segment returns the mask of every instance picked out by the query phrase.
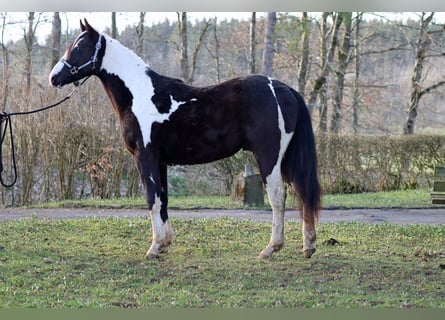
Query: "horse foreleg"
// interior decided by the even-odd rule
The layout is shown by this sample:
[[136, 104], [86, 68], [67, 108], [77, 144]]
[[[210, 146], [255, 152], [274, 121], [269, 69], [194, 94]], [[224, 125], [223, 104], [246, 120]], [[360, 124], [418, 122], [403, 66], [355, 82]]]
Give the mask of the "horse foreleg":
[[157, 258], [160, 253], [166, 252], [168, 247], [171, 243], [173, 239], [174, 234], [169, 219], [167, 218], [164, 220], [161, 214], [162, 203], [160, 197], [155, 193], [154, 202], [150, 210], [150, 205], [149, 205], [153, 236], [152, 239], [152, 243], [149, 249], [146, 254], [146, 257], [149, 259]]
[[262, 251], [259, 256], [261, 258], [268, 258], [275, 252], [280, 251], [284, 244], [284, 224], [285, 202], [285, 197], [286, 193], [283, 181], [281, 177], [281, 173], [277, 166], [272, 172], [272, 173], [266, 180], [266, 189], [271, 207], [272, 207], [272, 232], [269, 244]]
[[167, 211], [167, 203], [168, 199], [167, 190], [167, 177], [166, 166], [160, 165], [156, 160], [152, 158], [150, 154], [144, 154], [137, 159], [137, 166], [141, 176], [146, 193], [146, 198], [151, 219], [152, 231], [152, 243], [145, 256], [150, 259], [158, 257], [160, 253], [166, 252], [168, 247], [173, 239], [173, 230], [169, 221]]
[[163, 253], [167, 251], [167, 248], [173, 240], [174, 236], [173, 228], [171, 226], [167, 211], [168, 201], [168, 190], [167, 169], [167, 165], [160, 165], [160, 182], [161, 186], [159, 198], [155, 194], [154, 203], [150, 212], [152, 223], [153, 237], [153, 241], [151, 246], [147, 253], [147, 258], [153, 258], [157, 257], [159, 253]]

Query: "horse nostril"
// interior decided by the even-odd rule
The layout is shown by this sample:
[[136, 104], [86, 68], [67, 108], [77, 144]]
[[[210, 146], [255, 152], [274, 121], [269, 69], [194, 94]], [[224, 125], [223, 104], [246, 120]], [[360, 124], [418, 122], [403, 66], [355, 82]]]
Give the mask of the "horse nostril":
[[55, 75], [54, 75], [51, 73], [48, 78], [49, 82], [49, 84], [54, 86]]
[[57, 76], [55, 75], [50, 75], [49, 77], [49, 81], [50, 85], [54, 86], [55, 87], [60, 87], [60, 84], [58, 80], [57, 82]]

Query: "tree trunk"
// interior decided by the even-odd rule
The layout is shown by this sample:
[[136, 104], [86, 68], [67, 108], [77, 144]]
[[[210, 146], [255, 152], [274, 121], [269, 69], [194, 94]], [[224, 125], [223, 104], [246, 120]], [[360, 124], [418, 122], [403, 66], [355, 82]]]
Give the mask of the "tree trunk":
[[327, 109], [328, 103], [327, 94], [327, 90], [325, 85], [322, 85], [318, 92], [318, 97], [320, 106], [319, 115], [319, 131], [323, 133], [326, 133], [328, 128], [327, 123], [327, 115], [328, 107]]
[[333, 109], [330, 127], [330, 132], [337, 134], [339, 132], [341, 125], [341, 113], [342, 107], [344, 86], [346, 70], [349, 61], [349, 55], [351, 47], [352, 19], [352, 12], [341, 12], [337, 13], [342, 17], [342, 21], [344, 25], [344, 34], [341, 46], [338, 49], [338, 66], [336, 70], [337, 81], [336, 86], [336, 90], [334, 94], [333, 105]]
[[309, 57], [309, 42], [311, 30], [310, 29], [311, 25], [310, 20], [307, 12], [302, 12], [302, 19], [301, 23], [303, 28], [302, 41], [302, 57], [300, 61], [299, 67], [298, 82], [298, 88], [299, 92], [303, 97], [305, 94], [305, 89], [307, 77], [307, 72]]
[[136, 53], [141, 57], [143, 56], [144, 32], [145, 14], [147, 13], [143, 12], [140, 12], [140, 17], [139, 22], [136, 28], [137, 38]]
[[34, 12], [28, 12], [28, 29], [24, 37], [25, 42], [26, 46], [26, 52], [24, 68], [24, 75], [25, 79], [24, 83], [25, 85], [24, 89], [25, 89], [24, 95], [26, 99], [29, 99], [30, 94], [31, 90], [31, 85], [32, 63], [32, 55], [34, 39]]
[[256, 54], [255, 56], [256, 50], [256, 12], [252, 12], [252, 14], [250, 22], [250, 59], [249, 63], [250, 71], [251, 75], [256, 73]]
[[6, 108], [8, 103], [9, 89], [9, 67], [10, 63], [9, 54], [8, 48], [5, 46], [4, 41], [4, 34], [6, 23], [6, 13], [2, 13], [2, 23], [1, 44], [3, 65], [2, 74], [2, 81], [1, 79], [2, 87], [2, 98], [0, 110], [4, 111], [8, 111], [7, 110]]
[[265, 39], [265, 45], [263, 57], [263, 74], [268, 75], [266, 76], [271, 76], [273, 71], [273, 61], [274, 49], [275, 31], [275, 27], [277, 19], [276, 12], [269, 12], [267, 18], [267, 23]]
[[327, 19], [330, 13], [323, 13], [322, 16], [320, 32], [321, 32], [320, 39], [320, 55], [321, 73], [314, 83], [312, 90], [309, 95], [308, 106], [311, 113], [315, 106], [317, 97], [319, 97], [319, 131], [324, 133], [327, 132], [327, 108], [326, 89], [324, 83], [326, 82], [326, 78], [323, 75], [323, 71], [327, 63], [327, 48], [328, 28]]
[[217, 83], [220, 83], [221, 79], [220, 62], [220, 44], [217, 33], [217, 19], [215, 18], [213, 30], [214, 39], [215, 43], [215, 57], [216, 67], [217, 79]]
[[355, 43], [354, 52], [355, 59], [354, 74], [353, 102], [353, 131], [356, 135], [359, 131], [359, 115], [358, 117], [359, 110], [359, 106], [360, 92], [359, 88], [360, 80], [360, 25], [363, 13], [359, 12], [357, 15], [356, 19], [354, 43]]
[[117, 39], [118, 34], [117, 31], [116, 14], [116, 12], [111, 12], [111, 37], [115, 39]]
[[422, 94], [421, 86], [420, 81], [421, 83], [422, 74], [424, 63], [426, 56], [426, 52], [430, 42], [430, 39], [428, 35], [427, 28], [429, 24], [432, 20], [434, 13], [430, 13], [427, 17], [425, 17], [426, 13], [423, 11], [420, 22], [420, 27], [417, 38], [416, 43], [416, 56], [415, 63], [411, 80], [411, 90], [410, 97], [408, 105], [408, 118], [406, 122], [403, 130], [404, 134], [414, 134], [415, 121], [417, 117], [418, 113], [419, 100]]
[[204, 38], [210, 26], [212, 20], [208, 20], [204, 26], [202, 30], [194, 51], [192, 57], [192, 62], [190, 74], [187, 79], [186, 82], [190, 84], [194, 82], [194, 77], [196, 69], [198, 54], [203, 43]]
[[60, 49], [61, 45], [61, 21], [60, 17], [59, 12], [54, 12], [53, 18], [52, 21], [52, 28], [51, 39], [52, 47], [51, 68], [57, 63], [61, 55]]
[[180, 47], [181, 59], [180, 57], [181, 78], [185, 81], [188, 79], [189, 75], [188, 51], [187, 22], [187, 13], [185, 12], [180, 12], [182, 13], [178, 13], [179, 26], [180, 40], [181, 42]]
[[[331, 31], [331, 38], [329, 50], [326, 49], [327, 40], [325, 39], [328, 35], [327, 28], [327, 18], [330, 13], [324, 12], [322, 18], [321, 52], [322, 58], [321, 65], [321, 69], [320, 73], [313, 83], [311, 93], [310, 91], [308, 102], [308, 108], [310, 113], [312, 114], [316, 101], [321, 89], [325, 84], [332, 64], [335, 51], [337, 44], [337, 38], [341, 23], [341, 18], [338, 14], [334, 14], [333, 18], [334, 22]], [[322, 113], [322, 108], [326, 107], [328, 106], [321, 106], [320, 111]], [[326, 50], [326, 54], [324, 51], [322, 50]]]

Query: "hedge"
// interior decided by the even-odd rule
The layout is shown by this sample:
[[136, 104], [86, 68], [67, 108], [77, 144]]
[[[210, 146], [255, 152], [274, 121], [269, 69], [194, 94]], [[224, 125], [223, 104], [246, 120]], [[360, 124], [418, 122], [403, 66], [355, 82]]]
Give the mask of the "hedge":
[[[19, 178], [14, 188], [0, 188], [0, 205], [20, 205], [46, 201], [95, 197], [100, 198], [110, 198], [124, 196], [141, 196], [143, 191], [132, 159], [122, 147], [119, 142], [93, 138], [101, 136], [92, 131], [71, 126], [70, 130], [64, 130], [64, 134], [56, 135], [52, 138], [36, 136], [41, 139], [46, 138], [50, 143], [44, 144], [36, 138], [28, 139], [38, 147], [30, 147], [18, 138], [16, 151], [19, 171]], [[434, 168], [437, 164], [445, 164], [445, 136], [410, 135], [405, 136], [317, 135], [316, 141], [320, 179], [324, 193], [352, 193], [421, 188], [431, 187]], [[169, 170], [169, 194], [186, 195], [228, 195], [233, 178], [239, 173], [247, 162], [255, 166], [254, 158], [251, 153], [240, 152], [233, 157], [208, 164], [196, 166], [174, 167]], [[4, 154], [5, 168], [10, 169], [9, 157]], [[17, 137], [24, 138], [18, 127]], [[50, 149], [42, 151], [44, 145]], [[10, 170], [3, 171], [5, 177]], [[27, 150], [34, 152], [31, 156]]]
[[445, 164], [445, 136], [420, 135], [387, 136], [343, 135], [317, 135], [317, 142], [319, 174], [324, 193], [350, 193], [393, 190], [421, 188], [430, 187], [435, 165], [440, 164]]

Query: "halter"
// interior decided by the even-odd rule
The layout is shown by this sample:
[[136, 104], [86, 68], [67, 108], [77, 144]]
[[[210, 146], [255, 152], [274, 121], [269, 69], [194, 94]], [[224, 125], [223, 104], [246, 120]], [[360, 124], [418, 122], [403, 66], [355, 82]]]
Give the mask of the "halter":
[[96, 66], [95, 63], [96, 63], [98, 59], [97, 58], [99, 51], [100, 50], [102, 46], [101, 41], [103, 36], [100, 33], [98, 40], [98, 41], [95, 46], [95, 50], [94, 54], [89, 61], [88, 61], [80, 66], [73, 66], [66, 61], [65, 59], [61, 58], [60, 61], [66, 66], [70, 69], [70, 73], [74, 76], [74, 75], [78, 74], [79, 71], [91, 64], [93, 64], [92, 70], [95, 70]]

